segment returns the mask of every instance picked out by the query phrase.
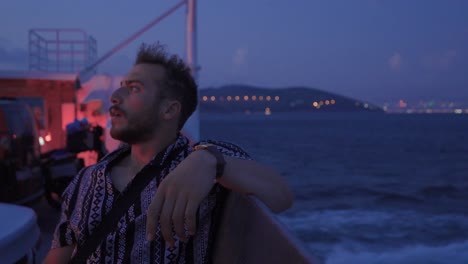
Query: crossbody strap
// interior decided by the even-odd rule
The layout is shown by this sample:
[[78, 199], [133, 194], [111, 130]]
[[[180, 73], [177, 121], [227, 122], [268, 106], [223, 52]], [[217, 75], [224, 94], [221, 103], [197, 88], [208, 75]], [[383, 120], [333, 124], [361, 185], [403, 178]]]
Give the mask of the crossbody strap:
[[[78, 264], [85, 263], [88, 258], [97, 248], [108, 234], [114, 230], [118, 222], [128, 210], [135, 201], [140, 198], [141, 192], [149, 183], [153, 179], [160, 174], [163, 169], [170, 165], [170, 163], [181, 151], [185, 149], [187, 145], [183, 145], [176, 150], [171, 151], [171, 154], [167, 157], [162, 165], [155, 165], [146, 167], [138, 173], [128, 187], [121, 196], [118, 197], [108, 214], [104, 216], [100, 224], [95, 228], [90, 236], [80, 245], [78, 245], [76, 253], [70, 261], [69, 264]], [[164, 150], [159, 153], [155, 160], [157, 161], [162, 159], [166, 151]]]

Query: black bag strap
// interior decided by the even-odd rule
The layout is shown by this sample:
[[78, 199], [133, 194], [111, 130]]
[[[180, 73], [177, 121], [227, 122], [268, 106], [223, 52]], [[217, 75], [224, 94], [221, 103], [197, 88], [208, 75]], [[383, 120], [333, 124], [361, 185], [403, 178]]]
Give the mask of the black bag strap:
[[[144, 167], [134, 178], [128, 187], [116, 200], [108, 214], [104, 216], [100, 224], [94, 229], [92, 233], [82, 244], [77, 246], [77, 251], [69, 263], [72, 264], [78, 264], [85, 263], [88, 258], [97, 248], [108, 234], [116, 227], [118, 222], [128, 210], [135, 201], [140, 198], [142, 190], [148, 185], [151, 180], [160, 175], [161, 171], [165, 168], [170, 165], [170, 163], [181, 151], [185, 149], [187, 145], [184, 145], [170, 152], [172, 153], [164, 160], [163, 164], [156, 164]], [[166, 149], [158, 154], [153, 161], [160, 162], [162, 158], [163, 160]]]

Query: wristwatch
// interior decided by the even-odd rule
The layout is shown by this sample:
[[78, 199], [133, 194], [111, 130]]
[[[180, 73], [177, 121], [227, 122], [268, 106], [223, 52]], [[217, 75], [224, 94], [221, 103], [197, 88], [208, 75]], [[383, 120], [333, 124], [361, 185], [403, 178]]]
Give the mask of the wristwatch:
[[212, 144], [200, 144], [202, 145], [197, 145], [194, 147], [194, 151], [205, 150], [212, 154], [216, 159], [216, 180], [220, 179], [222, 176], [224, 172], [226, 162], [222, 153], [218, 150], [216, 146]]

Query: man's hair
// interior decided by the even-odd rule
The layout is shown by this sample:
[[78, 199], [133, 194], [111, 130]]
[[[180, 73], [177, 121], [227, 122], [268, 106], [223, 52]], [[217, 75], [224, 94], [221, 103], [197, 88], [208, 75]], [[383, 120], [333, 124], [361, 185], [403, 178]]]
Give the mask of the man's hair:
[[181, 116], [179, 120], [178, 128], [181, 130], [185, 123], [195, 110], [198, 102], [197, 85], [191, 74], [190, 68], [185, 64], [183, 60], [176, 55], [168, 55], [164, 46], [158, 43], [151, 45], [143, 43], [140, 47], [135, 61], [135, 65], [140, 64], [151, 64], [160, 65], [164, 67], [166, 75], [164, 80], [162, 83], [163, 88], [162, 95], [178, 100], [181, 104]]

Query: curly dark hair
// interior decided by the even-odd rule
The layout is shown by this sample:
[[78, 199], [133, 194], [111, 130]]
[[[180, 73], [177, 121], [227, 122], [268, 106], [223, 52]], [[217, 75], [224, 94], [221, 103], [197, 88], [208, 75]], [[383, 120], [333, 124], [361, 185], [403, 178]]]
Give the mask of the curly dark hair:
[[168, 55], [165, 49], [165, 46], [159, 43], [151, 44], [153, 45], [143, 43], [140, 47], [135, 61], [135, 65], [140, 64], [156, 64], [165, 67], [166, 77], [162, 84], [164, 88], [162, 92], [164, 96], [178, 100], [181, 104], [181, 117], [179, 121], [179, 128], [181, 130], [185, 123], [195, 110], [198, 102], [198, 88], [196, 83], [191, 74], [191, 71], [189, 67], [181, 58], [176, 55]]

